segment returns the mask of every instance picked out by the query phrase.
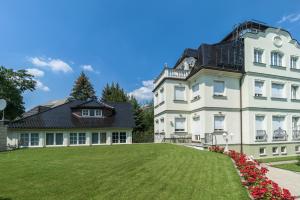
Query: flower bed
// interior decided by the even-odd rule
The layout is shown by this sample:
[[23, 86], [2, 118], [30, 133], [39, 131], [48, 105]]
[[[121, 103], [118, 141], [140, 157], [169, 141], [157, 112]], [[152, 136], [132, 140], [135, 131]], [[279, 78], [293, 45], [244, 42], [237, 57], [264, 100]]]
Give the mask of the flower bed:
[[[289, 190], [279, 187], [278, 184], [270, 180], [266, 177], [266, 173], [268, 172], [267, 168], [261, 167], [259, 163], [255, 160], [251, 159], [245, 155], [232, 150], [228, 151], [225, 154], [232, 158], [236, 166], [239, 171], [242, 178], [242, 183], [248, 190], [252, 198], [256, 200], [294, 200], [295, 198], [291, 196]], [[214, 146], [209, 148], [209, 150], [214, 152], [223, 153], [225, 149], [222, 147]]]

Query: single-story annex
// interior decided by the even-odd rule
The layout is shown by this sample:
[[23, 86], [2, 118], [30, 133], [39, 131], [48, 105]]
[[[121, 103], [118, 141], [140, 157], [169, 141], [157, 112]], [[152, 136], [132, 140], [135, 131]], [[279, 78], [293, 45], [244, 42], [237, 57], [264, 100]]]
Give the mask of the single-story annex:
[[90, 100], [86, 101], [78, 100], [73, 100], [52, 108], [38, 109], [41, 111], [26, 116], [8, 124], [7, 143], [9, 146], [30, 147], [70, 146], [98, 145], [113, 144], [132, 144], [132, 132], [134, 125], [134, 121], [132, 107], [130, 103], [106, 103], [96, 100]]

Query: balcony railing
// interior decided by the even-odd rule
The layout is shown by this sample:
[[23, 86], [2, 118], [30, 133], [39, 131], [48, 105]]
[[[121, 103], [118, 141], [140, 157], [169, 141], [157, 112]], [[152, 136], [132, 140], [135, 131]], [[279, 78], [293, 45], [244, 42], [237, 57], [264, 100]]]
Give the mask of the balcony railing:
[[279, 127], [277, 130], [274, 130], [273, 135], [273, 141], [286, 141], [288, 137], [287, 133], [286, 132], [286, 131]]
[[259, 142], [263, 142], [267, 141], [267, 135], [265, 130], [256, 130], [256, 141]]
[[164, 69], [160, 74], [155, 80], [154, 83], [156, 83], [159, 79], [164, 78], [175, 78], [184, 79], [189, 75], [190, 71], [190, 70], [177, 69], [169, 68], [164, 68]]
[[300, 140], [300, 130], [293, 130], [293, 140]]

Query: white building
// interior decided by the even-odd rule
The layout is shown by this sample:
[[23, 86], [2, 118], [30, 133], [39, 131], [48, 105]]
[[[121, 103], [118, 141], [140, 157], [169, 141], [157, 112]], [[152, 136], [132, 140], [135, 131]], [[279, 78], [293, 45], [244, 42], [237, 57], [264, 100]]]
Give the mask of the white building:
[[164, 68], [160, 75], [155, 79], [154, 100], [154, 106], [155, 142], [167, 141], [171, 138], [191, 138], [193, 142], [198, 142], [210, 144], [213, 136], [214, 143], [225, 145], [227, 139], [230, 149], [240, 150], [256, 157], [268, 156], [267, 157], [287, 155], [294, 155], [300, 152], [300, 63], [299, 59], [300, 53], [300, 45], [291, 35], [288, 31], [255, 22], [244, 22], [238, 26], [219, 43], [211, 45], [203, 44], [197, 49], [186, 49], [173, 68]]

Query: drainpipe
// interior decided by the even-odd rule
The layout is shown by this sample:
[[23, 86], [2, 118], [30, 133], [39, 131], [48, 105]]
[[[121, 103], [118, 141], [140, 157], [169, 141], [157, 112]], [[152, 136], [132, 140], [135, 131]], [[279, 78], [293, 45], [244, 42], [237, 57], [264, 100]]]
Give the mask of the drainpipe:
[[242, 135], [243, 130], [243, 126], [242, 122], [243, 124], [242, 109], [242, 81], [243, 81], [245, 76], [243, 72], [241, 79], [240, 80], [240, 139], [241, 137], [240, 142], [240, 152], [243, 153], [243, 133]]

